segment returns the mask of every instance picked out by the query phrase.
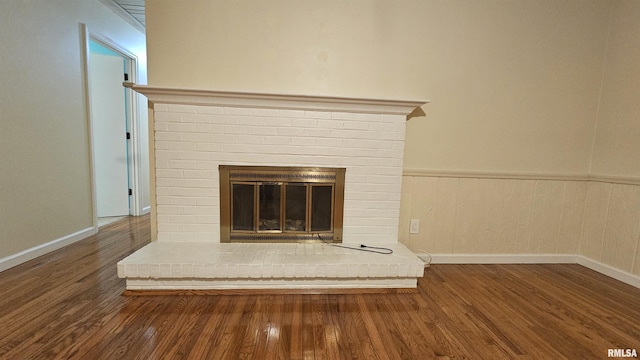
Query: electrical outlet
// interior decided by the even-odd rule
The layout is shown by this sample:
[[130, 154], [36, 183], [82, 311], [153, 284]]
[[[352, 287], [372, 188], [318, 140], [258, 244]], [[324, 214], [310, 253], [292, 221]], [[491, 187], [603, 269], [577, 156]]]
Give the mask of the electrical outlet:
[[410, 224], [410, 229], [409, 233], [412, 234], [418, 234], [420, 229], [420, 219], [411, 219]]

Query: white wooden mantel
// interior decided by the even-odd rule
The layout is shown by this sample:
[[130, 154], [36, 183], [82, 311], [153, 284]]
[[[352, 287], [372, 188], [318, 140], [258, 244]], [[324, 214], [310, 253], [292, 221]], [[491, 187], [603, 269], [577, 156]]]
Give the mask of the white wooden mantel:
[[367, 98], [359, 98], [324, 96], [300, 95], [273, 94], [192, 89], [186, 89], [141, 85], [124, 81], [123, 85], [146, 96], [153, 103], [213, 106], [246, 107], [255, 107], [271, 109], [279, 109], [358, 113], [408, 115], [417, 108], [429, 102], [425, 100], [375, 99]]

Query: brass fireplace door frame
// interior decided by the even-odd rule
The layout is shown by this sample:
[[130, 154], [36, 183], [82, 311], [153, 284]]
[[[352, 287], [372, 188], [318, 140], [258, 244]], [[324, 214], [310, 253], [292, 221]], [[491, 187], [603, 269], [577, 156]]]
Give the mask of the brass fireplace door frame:
[[[345, 168], [297, 167], [246, 166], [219, 165], [220, 181], [220, 214], [221, 242], [225, 243], [236, 242], [249, 242], [253, 243], [264, 242], [323, 242], [342, 243], [343, 224]], [[330, 231], [311, 231], [311, 201], [307, 200], [307, 214], [305, 220], [305, 231], [288, 231], [283, 224], [284, 220], [285, 186], [281, 186], [280, 211], [280, 230], [259, 230], [259, 220], [257, 215], [258, 201], [254, 201], [254, 223], [253, 230], [232, 230], [232, 184], [278, 185], [295, 184], [307, 184], [311, 186], [332, 186], [332, 214]]]

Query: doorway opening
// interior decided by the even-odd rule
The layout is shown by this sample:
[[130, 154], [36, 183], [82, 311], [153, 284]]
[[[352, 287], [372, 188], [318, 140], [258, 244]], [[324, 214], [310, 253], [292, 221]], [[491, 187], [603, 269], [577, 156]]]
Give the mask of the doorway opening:
[[91, 121], [93, 133], [92, 141], [93, 145], [96, 199], [96, 212], [98, 218], [121, 216], [129, 215], [131, 206], [129, 197], [130, 181], [130, 153], [128, 137], [131, 121], [129, 111], [130, 99], [122, 84], [131, 67], [131, 59], [126, 58], [107, 45], [91, 38], [89, 58], [91, 79], [90, 86], [92, 116]]
[[94, 227], [98, 228], [105, 220], [132, 215], [136, 216], [144, 213], [140, 200], [144, 185], [140, 181], [140, 163], [142, 159], [138, 141], [139, 116], [137, 106], [138, 99], [131, 90], [123, 86], [124, 81], [136, 82], [137, 78], [137, 57], [121, 47], [98, 35], [91, 33], [82, 25], [84, 32], [83, 42], [84, 50], [86, 85], [86, 100], [91, 157]]

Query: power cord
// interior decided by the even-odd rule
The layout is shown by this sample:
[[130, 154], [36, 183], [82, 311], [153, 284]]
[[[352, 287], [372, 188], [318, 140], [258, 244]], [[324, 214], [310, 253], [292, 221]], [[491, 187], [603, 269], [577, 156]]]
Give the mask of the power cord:
[[326, 241], [319, 235], [321, 234], [316, 234], [319, 240], [320, 240], [325, 244], [336, 247], [354, 250], [360, 251], [364, 251], [369, 252], [381, 254], [392, 254], [393, 250], [389, 248], [369, 246], [362, 244], [361, 244], [359, 248], [352, 247], [334, 244]]
[[424, 259], [422, 254], [418, 255], [417, 255], [419, 259], [425, 263], [425, 266], [429, 266], [431, 264], [432, 260], [432, 258], [430, 254], [426, 251], [422, 249], [415, 249], [416, 251], [420, 251], [424, 253], [428, 258], [429, 259]]

